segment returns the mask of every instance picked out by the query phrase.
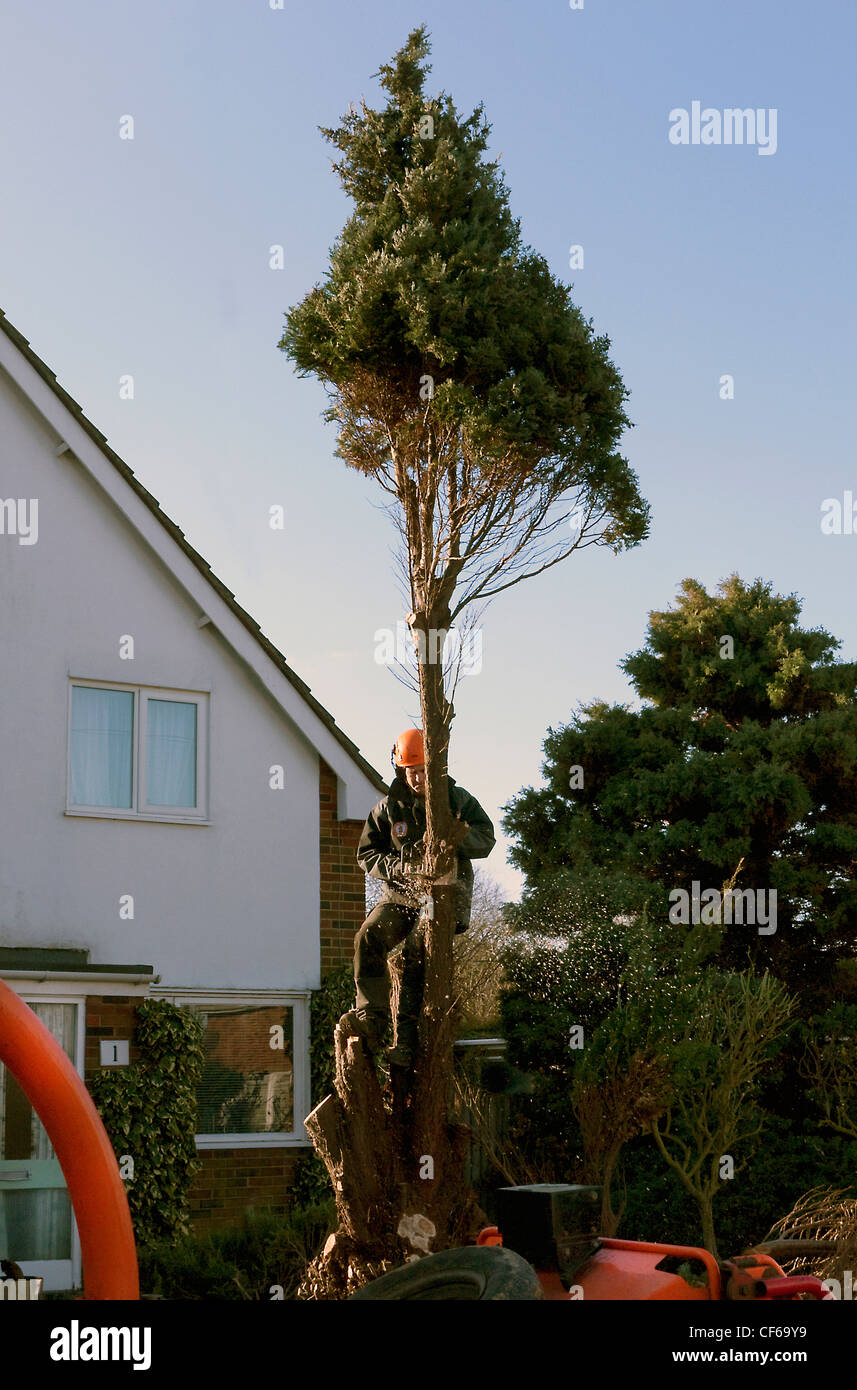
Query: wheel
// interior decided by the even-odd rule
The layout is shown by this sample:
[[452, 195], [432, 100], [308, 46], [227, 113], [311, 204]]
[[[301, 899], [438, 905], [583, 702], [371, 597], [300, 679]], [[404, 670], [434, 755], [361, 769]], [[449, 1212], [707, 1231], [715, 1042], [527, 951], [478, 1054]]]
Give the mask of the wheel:
[[392, 1271], [366, 1285], [350, 1297], [351, 1300], [539, 1300], [543, 1298], [542, 1287], [534, 1268], [517, 1254], [500, 1246], [455, 1248], [426, 1256], [401, 1268]]

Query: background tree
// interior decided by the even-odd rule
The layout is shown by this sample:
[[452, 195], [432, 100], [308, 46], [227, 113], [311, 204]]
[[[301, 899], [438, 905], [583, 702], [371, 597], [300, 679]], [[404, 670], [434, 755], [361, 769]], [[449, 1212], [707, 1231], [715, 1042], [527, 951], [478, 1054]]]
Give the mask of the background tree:
[[717, 1257], [713, 1210], [714, 1198], [737, 1173], [741, 1160], [740, 1149], [762, 1130], [763, 1117], [754, 1103], [757, 1080], [769, 1056], [780, 1045], [794, 1004], [781, 985], [766, 973], [759, 979], [749, 971], [738, 974], [707, 970], [688, 996], [683, 1036], [674, 1050], [682, 1074], [664, 1118], [654, 1114], [648, 1124], [661, 1155], [699, 1205], [704, 1246]]
[[638, 710], [593, 701], [546, 739], [545, 788], [526, 791], [510, 804], [504, 827], [518, 840], [511, 856], [534, 883], [559, 870], [576, 872], [596, 865], [609, 875], [620, 870], [661, 889], [663, 920], [669, 913], [669, 891], [701, 882], [701, 887], [776, 890], [777, 931], [769, 936], [737, 924], [725, 927], [717, 964], [740, 969], [750, 961], [799, 991], [805, 1015], [857, 998], [857, 667], [833, 658], [840, 642], [822, 629], [801, 630], [797, 598], [776, 596], [761, 580], [746, 585], [734, 574], [711, 597], [697, 581], [685, 580], [675, 610], [651, 613], [647, 646], [620, 663], [646, 705]]
[[[857, 750], [854, 665], [833, 659], [839, 643], [823, 630], [801, 630], [798, 600], [772, 595], [769, 585], [730, 577], [712, 597], [695, 581], [685, 580], [675, 610], [651, 614], [647, 646], [622, 663], [646, 703], [640, 710], [593, 701], [547, 737], [543, 788], [526, 790], [509, 806], [504, 826], [517, 840], [511, 856], [528, 877], [516, 922], [525, 930], [553, 934], [554, 944], [540, 953], [522, 945], [519, 963], [507, 967], [512, 989], [503, 1010], [511, 1057], [538, 1077], [523, 1141], [554, 1153], [556, 1178], [588, 1171], [577, 1116], [569, 1120], [572, 1079], [586, 1073], [563, 1050], [563, 1027], [584, 1009], [599, 981], [607, 980], [599, 1023], [621, 1002], [613, 987], [622, 968], [621, 920], [638, 924], [644, 911], [656, 928], [652, 951], [665, 950], [672, 931], [683, 932], [700, 969], [771, 971], [795, 997], [795, 1013], [820, 1037], [817, 1016], [855, 1000]], [[719, 1222], [735, 1245], [764, 1235], [774, 1218], [814, 1181], [830, 1183], [851, 1171], [849, 1136], [821, 1138], [825, 1098], [795, 1085], [802, 1048], [796, 1031], [758, 1076], [766, 1139], [744, 1144], [748, 1168], [718, 1196]], [[651, 1238], [654, 1228], [682, 1241], [696, 1218], [654, 1153], [636, 1139], [622, 1149], [629, 1195], [623, 1233]], [[669, 923], [670, 890], [704, 886], [777, 889], [777, 932], [764, 937], [748, 926], [674, 927]], [[599, 890], [605, 905], [597, 942], [586, 943]], [[602, 1072], [601, 1083], [622, 1086], [622, 1069]]]
[[601, 1187], [601, 1206], [600, 1233], [608, 1237], [616, 1235], [625, 1204], [624, 1198], [615, 1208], [613, 1198], [613, 1184], [619, 1158], [624, 1146], [663, 1112], [670, 1093], [668, 1069], [663, 1058], [636, 1049], [630, 1057], [600, 1056], [597, 1070], [591, 1067], [588, 1056], [581, 1058], [572, 1086], [572, 1105], [580, 1128], [584, 1161], [583, 1181]]
[[419, 1216], [437, 1248], [467, 1239], [476, 1216], [460, 1182], [463, 1137], [449, 1123], [454, 1025], [452, 872], [455, 862], [455, 831], [445, 791], [452, 703], [444, 683], [443, 640], [471, 605], [561, 561], [581, 545], [607, 544], [616, 552], [637, 544], [647, 533], [648, 509], [617, 443], [626, 426], [626, 390], [608, 357], [609, 339], [596, 336], [542, 258], [523, 245], [497, 163], [485, 159], [489, 132], [481, 107], [464, 120], [448, 95], [426, 97], [428, 40], [420, 27], [378, 75], [389, 98], [385, 109], [351, 108], [338, 128], [323, 131], [342, 156], [334, 166], [355, 208], [334, 246], [326, 279], [289, 313], [280, 345], [302, 374], [315, 374], [329, 389], [328, 419], [337, 426], [337, 455], [385, 489], [400, 537], [415, 640], [427, 771], [426, 869], [434, 881], [432, 918], [423, 921], [427, 985], [414, 1068], [404, 1085], [396, 1084], [390, 1113], [382, 1103], [374, 1071], [344, 1033], [339, 1036], [336, 1096], [313, 1119], [311, 1131], [339, 1185], [340, 1228], [325, 1257], [332, 1294], [412, 1251], [401, 1233]]
[[483, 1030], [487, 1027], [497, 1026], [499, 1019], [499, 999], [503, 976], [502, 954], [509, 937], [509, 929], [505, 921], [503, 892], [484, 870], [477, 869], [475, 875], [471, 921], [468, 931], [454, 938], [454, 976], [458, 1015], [462, 1027]]
[[693, 1017], [699, 992], [698, 949], [689, 951], [677, 931], [658, 941], [650, 928], [646, 906], [641, 912], [614, 918], [613, 926], [620, 931], [616, 939], [624, 964], [618, 977], [611, 1009], [576, 1051], [569, 1099], [580, 1128], [585, 1180], [602, 1188], [601, 1232], [615, 1236], [625, 1205], [625, 1197], [614, 1207], [612, 1187], [623, 1148], [636, 1136], [646, 1131], [678, 1101], [681, 1087], [687, 1085], [685, 1061], [686, 1045], [682, 1021]]
[[810, 1095], [819, 1107], [822, 1127], [857, 1142], [857, 1007], [837, 1005], [826, 1012], [807, 1033], [806, 1046], [800, 1065], [800, 1075], [811, 1083]]
[[[602, 1219], [606, 1229], [617, 1222], [611, 1203], [610, 1183], [621, 1148], [631, 1133], [638, 1132], [628, 1091], [628, 1063], [641, 1051], [644, 1070], [654, 1060], [648, 1084], [654, 1084], [658, 1053], [642, 1015], [644, 1001], [651, 1001], [654, 959], [648, 960], [649, 980], [640, 967], [645, 953], [636, 924], [646, 913], [645, 898], [628, 875], [606, 875], [597, 870], [576, 875], [560, 870], [524, 892], [521, 902], [506, 909], [511, 931], [503, 954], [504, 986], [501, 996], [502, 1032], [507, 1040], [509, 1063], [532, 1079], [532, 1090], [519, 1098], [510, 1139], [530, 1168], [542, 1170], [542, 1180], [604, 1183]], [[639, 1003], [633, 1030], [608, 1029], [629, 994]], [[604, 1120], [605, 1133], [597, 1133], [598, 1115]], [[628, 1109], [621, 1111], [621, 1095], [628, 1097]]]

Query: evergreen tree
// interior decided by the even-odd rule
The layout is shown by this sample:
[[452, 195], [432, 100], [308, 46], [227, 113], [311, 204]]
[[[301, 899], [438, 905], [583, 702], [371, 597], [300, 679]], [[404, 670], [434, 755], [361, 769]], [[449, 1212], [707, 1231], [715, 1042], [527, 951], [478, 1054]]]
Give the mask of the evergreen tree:
[[[588, 875], [596, 865], [608, 875], [632, 874], [650, 896], [659, 894], [662, 923], [679, 917], [676, 890], [718, 890], [723, 905], [725, 887], [764, 893], [763, 915], [775, 901], [776, 921], [752, 924], [722, 921], [718, 964], [737, 969], [751, 963], [776, 975], [801, 998], [804, 1015], [857, 997], [857, 665], [834, 659], [840, 643], [826, 631], [800, 629], [798, 599], [773, 595], [769, 583], [745, 584], [734, 574], [710, 596], [697, 581], [685, 580], [675, 610], [651, 613], [647, 645], [621, 663], [645, 705], [640, 709], [594, 701], [546, 738], [545, 788], [526, 790], [509, 805], [504, 827], [517, 839], [512, 854], [532, 889], [544, 892], [553, 874]], [[696, 909], [705, 922], [705, 903]]]
[[434, 1228], [434, 1249], [469, 1239], [474, 1211], [462, 1188], [461, 1163], [465, 1139], [448, 1120], [454, 1029], [452, 954], [455, 833], [446, 793], [449, 733], [454, 712], [442, 646], [453, 625], [472, 622], [471, 605], [557, 563], [583, 545], [608, 545], [616, 552], [637, 544], [647, 533], [648, 510], [617, 441], [629, 423], [623, 407], [627, 391], [608, 356], [609, 339], [596, 336], [542, 257], [523, 245], [498, 165], [485, 157], [490, 130], [481, 107], [463, 119], [448, 95], [426, 96], [428, 37], [420, 27], [378, 75], [389, 100], [382, 110], [352, 108], [337, 128], [323, 131], [342, 156], [334, 166], [355, 209], [332, 249], [327, 278], [289, 312], [280, 345], [302, 374], [315, 374], [329, 390], [327, 417], [337, 425], [337, 452], [347, 465], [373, 477], [390, 497], [410, 601], [426, 756], [426, 866], [433, 884], [433, 917], [423, 920], [426, 982], [417, 1057], [406, 1084], [395, 1083], [391, 1111], [384, 1107], [369, 1065], [340, 1036], [336, 1095], [313, 1117], [312, 1133], [338, 1180], [339, 1229], [319, 1276], [336, 1293], [411, 1252], [397, 1231], [418, 1217]]

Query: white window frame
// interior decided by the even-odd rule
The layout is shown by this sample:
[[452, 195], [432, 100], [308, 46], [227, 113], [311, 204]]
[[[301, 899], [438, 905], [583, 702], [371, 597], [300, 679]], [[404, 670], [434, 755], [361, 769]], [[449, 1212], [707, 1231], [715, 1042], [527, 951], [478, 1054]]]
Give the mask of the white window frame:
[[[209, 785], [209, 748], [210, 692], [197, 692], [153, 686], [135, 685], [73, 677], [69, 681], [67, 724], [67, 746], [66, 815], [114, 819], [123, 819], [209, 825], [208, 803]], [[130, 693], [134, 696], [132, 747], [132, 805], [128, 808], [118, 807], [86, 806], [71, 802], [72, 693], [75, 686]], [[196, 760], [196, 807], [157, 807], [146, 804], [146, 736], [149, 698], [196, 704], [197, 709], [196, 724], [197, 739]]]
[[310, 1112], [309, 1062], [309, 1015], [310, 991], [201, 990], [190, 987], [152, 986], [150, 996], [164, 999], [176, 1005], [189, 1004], [214, 1007], [227, 1003], [264, 1007], [283, 1005], [292, 1008], [293, 1028], [293, 1096], [294, 1128], [288, 1132], [269, 1133], [195, 1134], [196, 1150], [241, 1149], [304, 1147], [310, 1142], [301, 1118]]

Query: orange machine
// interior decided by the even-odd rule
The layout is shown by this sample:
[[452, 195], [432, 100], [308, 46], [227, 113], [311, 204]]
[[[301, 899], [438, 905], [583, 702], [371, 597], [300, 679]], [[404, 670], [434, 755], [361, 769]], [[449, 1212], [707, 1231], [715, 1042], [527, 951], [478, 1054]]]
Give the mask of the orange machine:
[[0, 981], [0, 1058], [15, 1077], [45, 1127], [66, 1180], [81, 1239], [85, 1298], [93, 1300], [138, 1300], [139, 1284], [135, 1242], [128, 1204], [113, 1148], [90, 1096], [68, 1056], [38, 1018], [4, 982]]
[[709, 1301], [740, 1299], [771, 1301], [809, 1296], [823, 1301], [831, 1297], [816, 1277], [788, 1277], [770, 1255], [758, 1252], [720, 1263], [703, 1248], [599, 1237], [595, 1225], [600, 1208], [600, 1188], [561, 1184], [534, 1184], [498, 1190], [499, 1225], [485, 1228], [477, 1237], [477, 1245], [503, 1245], [527, 1259], [537, 1271], [546, 1299], [598, 1301], [630, 1300]]

